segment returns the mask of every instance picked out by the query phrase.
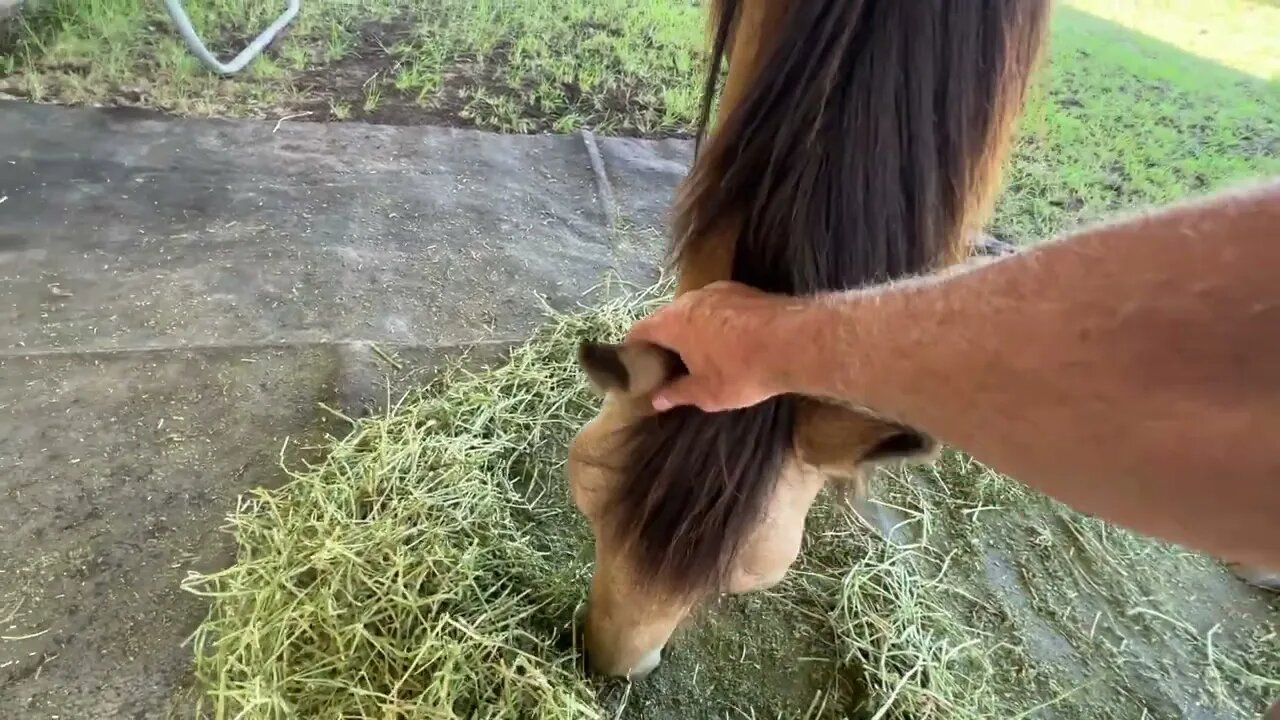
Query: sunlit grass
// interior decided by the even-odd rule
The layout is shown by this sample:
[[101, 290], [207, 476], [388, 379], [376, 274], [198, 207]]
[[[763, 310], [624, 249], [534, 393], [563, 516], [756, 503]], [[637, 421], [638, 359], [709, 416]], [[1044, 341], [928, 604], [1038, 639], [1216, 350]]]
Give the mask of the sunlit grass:
[[1273, 0], [1215, 0], [1208, 2], [1197, 0], [1064, 0], [1070, 6], [1122, 25], [1136, 32], [1176, 46], [1181, 50], [1232, 69], [1266, 80], [1280, 80], [1280, 53], [1276, 49], [1275, 30], [1280, 28], [1280, 4]]
[[[1005, 190], [993, 226], [998, 235], [1024, 242], [1041, 240], [1070, 227], [1139, 207], [1167, 203], [1256, 177], [1280, 175], [1280, 84], [1264, 82], [1065, 5], [1055, 14], [1049, 60], [1021, 123], [1021, 136], [1006, 176]], [[1280, 35], [1280, 22], [1270, 28], [1254, 27], [1254, 37]], [[1164, 2], [1150, 0], [1152, 14]]]

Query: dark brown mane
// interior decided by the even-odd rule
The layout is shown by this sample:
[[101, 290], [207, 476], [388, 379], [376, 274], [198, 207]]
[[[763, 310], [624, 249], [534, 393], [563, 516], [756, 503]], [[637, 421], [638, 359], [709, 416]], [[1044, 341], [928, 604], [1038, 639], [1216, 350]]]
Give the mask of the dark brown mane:
[[[749, 90], [701, 149], [677, 201], [673, 254], [678, 259], [728, 227], [740, 228], [733, 251], [732, 279], [771, 291], [796, 294], [855, 287], [930, 271], [961, 256], [968, 223], [989, 201], [1011, 124], [1019, 111], [1048, 17], [1048, 0], [793, 0]], [[654, 416], [628, 428], [628, 454], [618, 462], [623, 478], [610, 500], [605, 527], [625, 544], [638, 573], [672, 594], [695, 595], [720, 588], [738, 550], [754, 527], [792, 446], [798, 398], [783, 396], [746, 410], [712, 414], [685, 408]], [[712, 13], [718, 24], [704, 102], [703, 131], [709, 117], [716, 79], [740, 0], [722, 0]]]

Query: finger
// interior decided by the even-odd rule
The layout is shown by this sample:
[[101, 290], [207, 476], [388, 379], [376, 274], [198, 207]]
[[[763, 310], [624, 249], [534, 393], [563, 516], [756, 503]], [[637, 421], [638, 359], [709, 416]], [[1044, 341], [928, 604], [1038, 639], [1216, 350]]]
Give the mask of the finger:
[[644, 342], [675, 350], [669, 319], [666, 307], [634, 323], [626, 335], [625, 343]]
[[661, 388], [652, 395], [651, 401], [655, 411], [664, 412], [675, 407], [693, 405], [705, 411], [712, 411], [711, 403], [709, 403], [706, 391], [700, 380], [692, 376], [684, 376], [673, 381]]
[[627, 332], [624, 341], [628, 343], [637, 342], [649, 342], [655, 344], [659, 344], [654, 341], [653, 337], [654, 315], [650, 315], [635, 322]]

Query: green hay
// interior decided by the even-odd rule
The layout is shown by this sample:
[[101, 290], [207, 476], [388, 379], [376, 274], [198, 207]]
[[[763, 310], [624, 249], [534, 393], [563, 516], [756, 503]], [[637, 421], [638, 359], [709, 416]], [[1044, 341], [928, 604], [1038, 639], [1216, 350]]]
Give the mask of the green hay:
[[[579, 522], [570, 505], [560, 465], [566, 441], [595, 404], [578, 382], [569, 349], [573, 337], [616, 333], [639, 308], [617, 304], [591, 316], [564, 316], [494, 370], [476, 373], [455, 366], [419, 392], [409, 394], [382, 415], [360, 421], [346, 438], [334, 440], [323, 461], [289, 473], [291, 481], [279, 490], [259, 490], [245, 497], [229, 521], [240, 548], [236, 564], [222, 572], [190, 578], [186, 588], [213, 601], [209, 618], [195, 634], [196, 670], [216, 717], [422, 717], [599, 718], [592, 692], [562, 648], [585, 585], [577, 536], [568, 548], [537, 532], [539, 523], [573, 529]], [[531, 495], [554, 488], [553, 498]]]
[[[495, 368], [474, 371], [459, 362], [379, 415], [354, 422], [349, 436], [330, 439], [318, 464], [285, 463], [291, 480], [281, 488], [249, 493], [229, 519], [239, 550], [235, 565], [217, 573], [191, 576], [185, 588], [210, 600], [210, 612], [193, 637], [202, 712], [217, 718], [604, 718], [608, 717], [999, 718], [1040, 717], [1048, 706], [1058, 717], [1123, 718], [1161, 716], [1166, 686], [1187, 687], [1188, 698], [1234, 716], [1261, 709], [1280, 688], [1280, 646], [1276, 613], [1246, 623], [1210, 606], [1227, 626], [1187, 616], [1184, 587], [1222, 585], [1220, 566], [1070, 512], [955, 452], [931, 468], [882, 476], [877, 496], [903, 516], [907, 542], [888, 544], [828, 497], [814, 508], [801, 560], [787, 580], [770, 592], [723, 600], [680, 635], [659, 672], [641, 684], [611, 684], [584, 677], [576, 664], [572, 625], [588, 585], [591, 535], [570, 502], [563, 468], [566, 443], [597, 408], [572, 357], [579, 338], [616, 338], [664, 297], [665, 285], [579, 314], [558, 315]], [[983, 577], [993, 547], [1015, 558], [1023, 594], [1006, 595]], [[1035, 622], [1065, 636], [1070, 656], [1059, 664], [1036, 652]], [[1138, 652], [1147, 641], [1164, 643], [1155, 657]], [[797, 675], [811, 684], [781, 691]], [[1073, 677], [1071, 663], [1084, 667], [1090, 677]]]

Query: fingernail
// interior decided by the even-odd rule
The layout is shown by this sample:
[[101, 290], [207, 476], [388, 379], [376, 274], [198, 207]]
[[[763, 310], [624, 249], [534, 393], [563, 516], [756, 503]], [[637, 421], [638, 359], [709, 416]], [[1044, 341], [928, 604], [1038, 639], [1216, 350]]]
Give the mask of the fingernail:
[[671, 409], [672, 403], [666, 397], [659, 395], [653, 397], [652, 404], [655, 410], [659, 412], [663, 412]]

